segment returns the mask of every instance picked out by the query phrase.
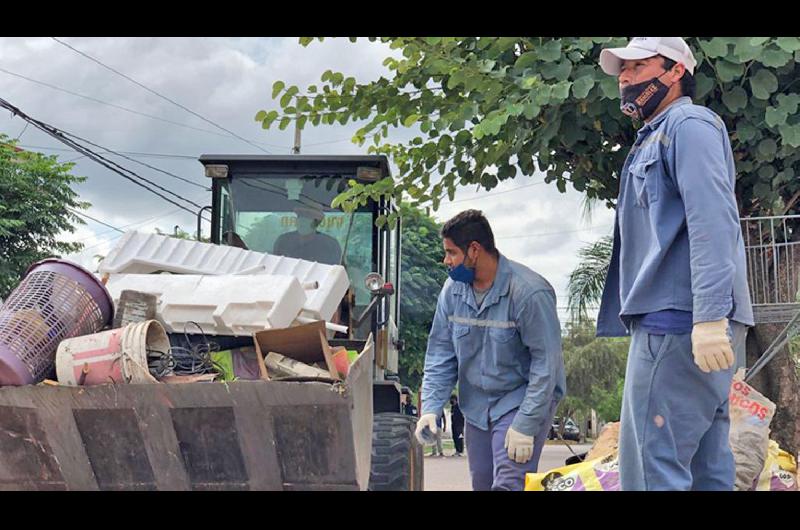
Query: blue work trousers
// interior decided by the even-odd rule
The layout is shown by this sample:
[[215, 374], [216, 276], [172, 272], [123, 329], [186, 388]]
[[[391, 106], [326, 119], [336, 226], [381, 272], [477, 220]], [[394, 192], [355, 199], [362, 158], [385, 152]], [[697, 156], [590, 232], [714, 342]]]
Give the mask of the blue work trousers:
[[[730, 491], [734, 489], [735, 465], [728, 438], [730, 425], [728, 399], [734, 368], [708, 373], [702, 372], [694, 362], [690, 334], [663, 335], [649, 334], [634, 323], [627, 365], [621, 415], [619, 450], [620, 485], [622, 490], [703, 490]], [[728, 330], [735, 354], [743, 351], [747, 327], [732, 321]]]
[[509, 458], [504, 446], [506, 433], [511, 424], [518, 409], [510, 411], [494, 422], [489, 422], [489, 430], [483, 430], [466, 421], [465, 441], [473, 490], [478, 491], [501, 490], [520, 491], [524, 490], [525, 474], [537, 472], [538, 464], [558, 403], [553, 402], [542, 427], [534, 436], [533, 456], [526, 464], [519, 464]]

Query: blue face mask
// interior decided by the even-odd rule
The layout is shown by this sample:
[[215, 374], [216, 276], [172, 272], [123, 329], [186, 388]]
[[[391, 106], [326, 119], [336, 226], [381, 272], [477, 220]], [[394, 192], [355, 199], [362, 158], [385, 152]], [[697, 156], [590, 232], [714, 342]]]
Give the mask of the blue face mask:
[[475, 262], [471, 268], [465, 265], [468, 255], [467, 254], [461, 264], [453, 268], [449, 269], [448, 274], [452, 280], [465, 283], [469, 285], [473, 284], [475, 277]]
[[470, 285], [474, 282], [475, 276], [475, 269], [467, 268], [463, 263], [453, 268], [448, 271], [449, 276], [452, 280], [462, 282]]

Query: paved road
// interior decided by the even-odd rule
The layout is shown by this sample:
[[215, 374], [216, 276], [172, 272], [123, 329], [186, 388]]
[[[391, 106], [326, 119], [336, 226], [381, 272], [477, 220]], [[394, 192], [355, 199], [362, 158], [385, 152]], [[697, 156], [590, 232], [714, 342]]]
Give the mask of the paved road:
[[[460, 457], [435, 457], [427, 456], [425, 460], [424, 474], [425, 474], [425, 491], [448, 491], [471, 490], [471, 484], [466, 456]], [[539, 465], [540, 472], [563, 466], [565, 462], [572, 454], [567, 447], [559, 445], [546, 445], [542, 454]], [[577, 455], [587, 451], [591, 446], [590, 444], [573, 444], [572, 448]], [[445, 450], [446, 454], [451, 454], [451, 451]]]

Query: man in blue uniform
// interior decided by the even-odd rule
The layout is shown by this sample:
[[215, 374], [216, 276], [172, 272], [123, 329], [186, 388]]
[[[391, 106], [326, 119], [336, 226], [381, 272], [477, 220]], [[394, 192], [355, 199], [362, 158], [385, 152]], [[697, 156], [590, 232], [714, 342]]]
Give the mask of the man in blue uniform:
[[508, 259], [496, 250], [490, 224], [479, 210], [466, 210], [447, 222], [443, 228], [444, 264], [451, 270], [439, 296], [426, 353], [422, 392], [422, 411], [417, 426], [417, 436], [424, 444], [426, 431], [436, 432], [436, 422], [458, 381], [461, 410], [466, 420], [465, 438], [473, 490], [523, 490], [525, 473], [536, 472], [540, 455], [558, 403], [564, 395], [566, 387], [555, 293], [543, 277], [524, 266]]
[[722, 119], [709, 109], [693, 104], [695, 57], [681, 37], [636, 37], [625, 47], [601, 51], [600, 68], [619, 79], [622, 112], [642, 125], [620, 173], [613, 251], [598, 318], [598, 336], [632, 335], [622, 404], [619, 463], [622, 490], [733, 490], [735, 466], [728, 440], [729, 426], [728, 395], [735, 365], [743, 366], [746, 326], [754, 324], [746, 277], [746, 262], [735, 195], [735, 166], [727, 131]]

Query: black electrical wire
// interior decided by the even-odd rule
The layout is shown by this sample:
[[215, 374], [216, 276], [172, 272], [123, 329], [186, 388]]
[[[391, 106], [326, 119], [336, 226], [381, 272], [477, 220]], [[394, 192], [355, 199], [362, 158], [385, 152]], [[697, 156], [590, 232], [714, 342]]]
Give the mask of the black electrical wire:
[[93, 57], [52, 36], [51, 39], [79, 54], [107, 69], [122, 77], [153, 94], [163, 99], [187, 112], [220, 129], [232, 136], [260, 150], [265, 153], [270, 154], [270, 152], [256, 144], [246, 139], [227, 129], [192, 110], [161, 94], [117, 70], [105, 64]]
[[[176, 375], [224, 374], [224, 369], [217, 363], [213, 361], [211, 354], [220, 351], [220, 347], [217, 343], [208, 340], [201, 326], [195, 322], [189, 321], [184, 326], [184, 336], [189, 347], [178, 346], [174, 346], [170, 348], [169, 354], [174, 362], [172, 372]], [[193, 344], [189, 336], [188, 327], [190, 324], [194, 325], [200, 332], [201, 337], [200, 342]]]
[[[185, 199], [179, 195], [158, 185], [128, 169], [121, 166], [112, 161], [108, 160], [71, 139], [66, 137], [64, 132], [48, 124], [32, 118], [4, 99], [0, 98], [0, 107], [5, 108], [42, 131], [90, 158], [99, 164], [116, 173], [137, 185], [142, 187], [166, 201], [196, 216], [196, 212], [184, 206], [165, 196], [144, 184], [139, 180], [147, 182], [161, 189], [190, 204], [196, 204]], [[130, 173], [134, 178], [122, 172]]]
[[71, 208], [66, 208], [72, 213], [86, 218], [90, 220], [98, 223], [112, 229], [124, 234], [125, 232], [121, 229], [90, 216], [89, 215]]
[[[223, 134], [210, 130], [196, 127], [138, 111], [122, 106], [68, 90], [61, 87], [31, 78], [8, 70], [0, 67], [0, 72], [37, 84], [100, 104], [108, 106], [134, 114], [173, 125], [226, 138], [231, 138], [231, 134]], [[261, 142], [265, 145], [278, 148], [283, 148], [283, 146]], [[194, 159], [197, 157], [187, 157]]]
[[[197, 187], [199, 187], [207, 191], [211, 191], [211, 189], [198, 183], [146, 163], [135, 159], [118, 152], [112, 150], [99, 145], [71, 133], [62, 131], [67, 135], [96, 147], [102, 149], [106, 152], [126, 159], [159, 172]], [[200, 208], [201, 206], [188, 200], [184, 199], [188, 202]]]

